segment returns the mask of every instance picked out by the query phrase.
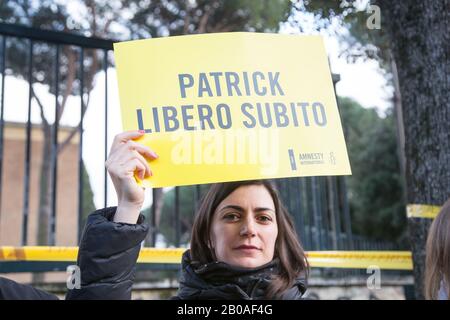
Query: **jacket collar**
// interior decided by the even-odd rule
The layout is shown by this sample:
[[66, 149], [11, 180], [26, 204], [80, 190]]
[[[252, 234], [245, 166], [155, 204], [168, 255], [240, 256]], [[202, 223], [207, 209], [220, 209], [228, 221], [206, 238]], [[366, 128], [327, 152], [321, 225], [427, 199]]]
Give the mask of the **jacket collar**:
[[[266, 295], [266, 291], [272, 280], [272, 276], [278, 273], [278, 258], [266, 264], [256, 268], [244, 268], [232, 266], [226, 263], [217, 261], [201, 265], [196, 264], [191, 261], [190, 250], [184, 252], [182, 260], [182, 268], [180, 280], [180, 288], [178, 292], [177, 297], [181, 299], [264, 299]], [[299, 299], [306, 289], [305, 279], [299, 277], [295, 282], [293, 287], [285, 292], [282, 299]]]

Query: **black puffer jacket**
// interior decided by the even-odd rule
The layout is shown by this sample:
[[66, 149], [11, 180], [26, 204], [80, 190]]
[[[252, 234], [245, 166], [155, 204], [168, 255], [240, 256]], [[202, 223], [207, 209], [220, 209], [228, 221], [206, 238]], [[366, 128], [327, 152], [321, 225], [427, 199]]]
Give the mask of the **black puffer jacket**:
[[6, 278], [0, 277], [0, 300], [56, 300], [60, 299], [57, 296], [32, 287], [28, 285], [20, 284], [16, 282]]
[[[81, 299], [131, 299], [131, 290], [135, 274], [136, 263], [142, 242], [145, 238], [148, 231], [148, 226], [144, 221], [144, 216], [140, 215], [137, 224], [114, 223], [113, 218], [117, 207], [111, 207], [98, 210], [89, 216], [80, 244], [77, 262], [81, 272], [81, 288], [67, 291], [66, 299], [70, 300]], [[252, 270], [232, 267], [225, 263], [216, 262], [201, 266], [194, 266], [190, 260], [189, 250], [183, 254], [182, 267], [182, 275], [180, 279], [180, 289], [174, 299], [263, 299], [267, 288], [270, 282], [270, 274], [277, 270], [277, 260]], [[0, 278], [0, 299], [57, 299], [57, 297], [25, 285], [18, 284], [12, 281]], [[299, 299], [306, 289], [305, 282], [300, 277], [291, 289], [286, 292], [282, 299]]]
[[81, 289], [77, 289], [69, 290], [65, 299], [131, 299], [131, 289], [134, 279], [136, 263], [140, 251], [141, 243], [145, 238], [148, 232], [148, 226], [144, 221], [145, 219], [143, 215], [139, 216], [137, 224], [115, 223], [113, 219], [116, 210], [116, 206], [98, 210], [89, 216], [80, 244], [77, 263], [81, 272]]

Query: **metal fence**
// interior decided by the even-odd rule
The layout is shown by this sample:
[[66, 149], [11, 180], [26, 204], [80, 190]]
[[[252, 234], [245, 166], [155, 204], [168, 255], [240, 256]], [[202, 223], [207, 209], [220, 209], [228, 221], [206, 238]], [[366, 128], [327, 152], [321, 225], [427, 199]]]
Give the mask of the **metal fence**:
[[[112, 41], [101, 39], [91, 38], [59, 32], [43, 30], [16, 25], [0, 23], [0, 32], [2, 36], [1, 47], [1, 60], [0, 71], [2, 79], [0, 121], [0, 194], [2, 190], [2, 184], [4, 144], [4, 117], [5, 75], [8, 68], [8, 62], [6, 58], [9, 45], [23, 38], [28, 44], [28, 56], [24, 64], [27, 70], [26, 77], [29, 85], [28, 100], [28, 117], [26, 125], [26, 145], [24, 169], [24, 195], [21, 244], [26, 246], [28, 242], [28, 229], [30, 182], [31, 132], [31, 105], [33, 89], [33, 63], [35, 58], [34, 49], [39, 44], [45, 43], [53, 47], [55, 58], [53, 63], [55, 107], [55, 120], [52, 126], [52, 147], [51, 166], [52, 170], [51, 189], [51, 217], [49, 223], [49, 245], [55, 245], [56, 211], [56, 194], [58, 190], [57, 182], [57, 165], [58, 135], [60, 104], [58, 100], [59, 96], [61, 46], [72, 46], [77, 47], [79, 52], [78, 67], [81, 120], [79, 127], [79, 156], [78, 161], [79, 165], [78, 194], [78, 232], [80, 236], [81, 228], [83, 200], [81, 187], [83, 186], [82, 165], [83, 131], [83, 123], [85, 108], [85, 102], [83, 96], [85, 91], [84, 78], [85, 72], [84, 55], [86, 48], [103, 51], [103, 71], [107, 75], [108, 61], [107, 56], [113, 45]], [[107, 152], [107, 137], [108, 129], [107, 116], [108, 110], [107, 87], [107, 76], [105, 76], [105, 104], [104, 108], [105, 116], [105, 144], [104, 155], [106, 160]], [[107, 196], [107, 183], [105, 174], [105, 207]]]
[[[108, 53], [112, 51], [113, 41], [87, 37], [60, 32], [43, 30], [21, 26], [0, 23], [0, 71], [2, 83], [1, 90], [0, 133], [0, 194], [2, 189], [3, 162], [4, 148], [4, 106], [5, 75], [8, 68], [7, 51], [11, 44], [20, 39], [28, 45], [27, 58], [23, 65], [26, 70], [26, 77], [29, 85], [28, 108], [28, 119], [26, 125], [26, 147], [24, 167], [24, 179], [21, 245], [27, 245], [29, 241], [27, 230], [29, 213], [30, 163], [31, 106], [33, 78], [33, 63], [37, 56], [34, 51], [36, 45], [44, 43], [52, 47], [54, 51], [53, 72], [53, 81], [55, 101], [55, 120], [52, 125], [51, 188], [51, 218], [49, 222], [49, 245], [55, 245], [56, 211], [56, 194], [61, 186], [57, 186], [58, 114], [60, 112], [59, 97], [61, 47], [66, 46], [76, 47], [78, 51], [78, 70], [77, 74], [79, 83], [78, 93], [80, 100], [81, 121], [79, 126], [78, 187], [78, 208], [78, 238], [82, 229], [83, 187], [82, 162], [83, 134], [83, 116], [86, 108], [84, 94], [89, 89], [85, 85], [85, 50], [95, 50], [101, 53], [103, 57], [101, 70], [105, 73], [104, 93], [105, 97], [104, 111], [105, 115], [104, 132], [104, 159], [107, 159], [108, 115], [108, 82], [107, 71], [111, 64], [108, 59]], [[345, 177], [308, 177], [306, 178], [292, 178], [276, 179], [276, 184], [284, 202], [295, 221], [296, 229], [306, 250], [343, 250], [396, 249], [392, 244], [385, 242], [374, 242], [352, 234], [351, 221], [348, 202]], [[180, 195], [184, 187], [174, 187], [174, 196], [173, 215], [174, 245], [179, 246], [182, 241], [181, 236]], [[150, 222], [151, 229], [149, 245], [155, 245], [157, 235], [160, 231], [157, 227], [156, 208], [152, 205]], [[193, 214], [203, 191], [201, 186], [194, 186]], [[105, 168], [104, 191], [104, 205], [106, 206], [108, 197], [107, 176]], [[152, 191], [155, 200], [157, 190]]]

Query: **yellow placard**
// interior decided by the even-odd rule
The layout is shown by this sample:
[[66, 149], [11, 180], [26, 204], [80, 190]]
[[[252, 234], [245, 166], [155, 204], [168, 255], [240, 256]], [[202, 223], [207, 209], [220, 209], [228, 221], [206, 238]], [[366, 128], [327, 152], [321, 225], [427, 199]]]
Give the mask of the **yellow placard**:
[[160, 157], [150, 162], [154, 176], [140, 182], [143, 186], [160, 187], [231, 181], [288, 177], [351, 174], [348, 157], [323, 40], [320, 36], [310, 36], [246, 33], [241, 32], [170, 37], [114, 43], [123, 126], [124, 130], [145, 130], [146, 134], [139, 142], [150, 146]]

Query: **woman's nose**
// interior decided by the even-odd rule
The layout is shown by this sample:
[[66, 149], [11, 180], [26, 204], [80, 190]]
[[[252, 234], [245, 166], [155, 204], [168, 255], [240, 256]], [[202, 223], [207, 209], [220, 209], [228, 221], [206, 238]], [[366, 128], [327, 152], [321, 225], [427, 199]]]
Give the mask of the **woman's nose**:
[[250, 237], [254, 237], [256, 234], [254, 225], [253, 221], [246, 220], [243, 224], [240, 231], [240, 235], [243, 236]]

